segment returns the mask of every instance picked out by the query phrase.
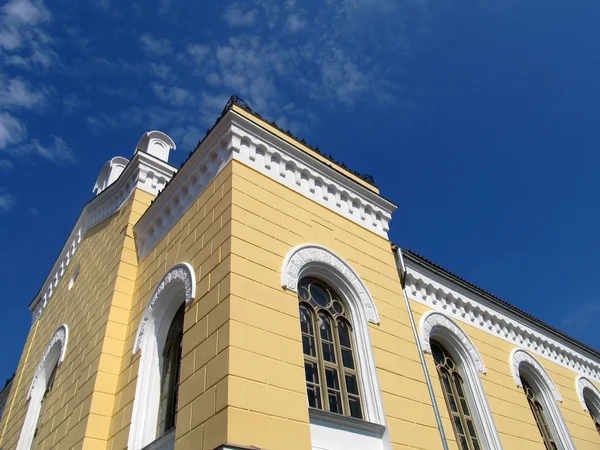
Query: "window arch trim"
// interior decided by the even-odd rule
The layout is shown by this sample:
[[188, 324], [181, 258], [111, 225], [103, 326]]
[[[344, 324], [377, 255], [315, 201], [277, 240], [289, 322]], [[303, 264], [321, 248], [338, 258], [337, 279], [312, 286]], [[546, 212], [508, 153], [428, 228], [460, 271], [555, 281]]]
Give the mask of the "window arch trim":
[[386, 421], [374, 356], [369, 333], [368, 322], [379, 324], [379, 317], [373, 300], [368, 290], [358, 275], [346, 261], [327, 248], [314, 244], [305, 244], [294, 248], [288, 253], [283, 262], [281, 283], [284, 289], [298, 293], [298, 283], [301, 278], [310, 277], [319, 279], [329, 285], [341, 295], [349, 312], [356, 345], [355, 354], [363, 396], [364, 420], [379, 425], [386, 426]]
[[129, 450], [139, 450], [151, 443], [158, 437], [157, 432], [160, 404], [161, 360], [167, 333], [171, 323], [182, 304], [189, 305], [195, 297], [195, 274], [191, 265], [187, 263], [179, 263], [170, 268], [157, 285], [146, 306], [139, 324], [133, 349], [133, 355], [140, 353], [140, 357], [128, 444]]
[[33, 442], [34, 433], [41, 414], [42, 400], [48, 380], [55, 366], [59, 366], [64, 361], [68, 340], [68, 326], [63, 323], [55, 332], [48, 344], [39, 363], [37, 368], [27, 395], [27, 399], [29, 403], [16, 449], [19, 450], [29, 450]]
[[578, 396], [580, 402], [585, 412], [591, 413], [586, 403], [586, 397], [600, 412], [600, 389], [587, 378], [583, 376], [578, 376], [576, 379], [576, 389]]
[[510, 353], [510, 365], [513, 378], [517, 387], [523, 389], [523, 385], [521, 380], [521, 376], [525, 377], [527, 382], [536, 392], [546, 409], [547, 415], [545, 418], [552, 430], [556, 434], [554, 438], [560, 450], [575, 450], [575, 446], [573, 442], [557, 402], [562, 402], [562, 397], [556, 386], [545, 369], [536, 359], [523, 349], [517, 348]]
[[521, 380], [521, 366], [524, 365], [529, 368], [542, 380], [544, 385], [543, 387], [549, 391], [554, 399], [559, 402], [562, 402], [562, 397], [555, 384], [547, 372], [539, 362], [525, 350], [517, 348], [512, 351], [510, 357], [512, 375], [516, 385], [522, 389], [523, 387]]
[[480, 373], [485, 374], [486, 368], [480, 353], [466, 334], [453, 320], [444, 314], [436, 311], [428, 311], [421, 318], [419, 328], [419, 337], [424, 353], [432, 353], [431, 340], [435, 341], [445, 348], [455, 359], [455, 363], [461, 366], [463, 383], [469, 394], [469, 398], [472, 402], [471, 413], [478, 428], [479, 440], [487, 449], [496, 450], [502, 450], [502, 446], [486, 395], [480, 379]]
[[362, 305], [367, 321], [376, 324], [380, 323], [378, 313], [369, 291], [353, 268], [342, 258], [327, 248], [316, 244], [305, 244], [296, 247], [289, 252], [284, 260], [281, 272], [281, 283], [283, 288], [297, 293], [299, 280], [311, 274], [316, 277], [320, 277], [319, 267], [328, 272], [337, 275], [351, 285], [352, 289]]

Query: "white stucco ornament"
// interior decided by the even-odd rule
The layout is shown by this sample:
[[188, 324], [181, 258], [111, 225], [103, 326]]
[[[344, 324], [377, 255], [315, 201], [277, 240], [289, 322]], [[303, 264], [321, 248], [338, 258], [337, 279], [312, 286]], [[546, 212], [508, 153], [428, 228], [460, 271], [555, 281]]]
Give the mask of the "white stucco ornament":
[[282, 279], [281, 283], [284, 288], [293, 292], [297, 292], [299, 280], [309, 267], [320, 267], [333, 272], [345, 279], [347, 283], [351, 285], [352, 289], [362, 304], [367, 320], [372, 323], [379, 324], [379, 317], [373, 301], [366, 287], [356, 273], [349, 264], [330, 250], [324, 247], [313, 244], [308, 244], [299, 246], [290, 251], [284, 260], [281, 277]]

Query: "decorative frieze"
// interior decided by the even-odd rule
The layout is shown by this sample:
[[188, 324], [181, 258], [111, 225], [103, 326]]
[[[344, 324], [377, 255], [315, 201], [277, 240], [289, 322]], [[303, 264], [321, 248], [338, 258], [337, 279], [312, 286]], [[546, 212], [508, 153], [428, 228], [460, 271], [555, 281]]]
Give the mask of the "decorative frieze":
[[494, 336], [498, 337], [565, 367], [600, 382], [600, 363], [584, 355], [579, 348], [574, 348], [572, 344], [555, 334], [536, 326], [534, 323], [528, 322], [473, 292], [456, 285], [409, 261], [407, 265], [406, 286], [409, 297], [414, 300], [424, 304], [435, 310], [480, 329]]

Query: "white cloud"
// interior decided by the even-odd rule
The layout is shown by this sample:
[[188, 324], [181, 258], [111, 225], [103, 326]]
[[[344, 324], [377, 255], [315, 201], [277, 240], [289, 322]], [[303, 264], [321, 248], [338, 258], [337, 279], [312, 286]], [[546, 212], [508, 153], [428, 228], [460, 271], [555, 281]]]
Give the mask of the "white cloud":
[[167, 39], [156, 39], [148, 34], [143, 34], [140, 38], [143, 50], [151, 56], [164, 56], [169, 54], [172, 52], [172, 48], [171, 41]]
[[18, 151], [19, 156], [36, 155], [41, 157], [44, 159], [57, 164], [70, 163], [74, 162], [76, 160], [75, 155], [71, 148], [66, 143], [63, 139], [54, 135], [52, 137], [52, 143], [49, 145], [43, 145], [36, 139], [34, 139], [29, 143], [20, 147]]
[[166, 87], [155, 83], [152, 87], [154, 92], [156, 96], [162, 100], [171, 104], [178, 107], [183, 106], [187, 104], [193, 104], [195, 99], [194, 95], [190, 92], [182, 88], [176, 87]]
[[232, 27], [252, 26], [256, 23], [257, 9], [244, 10], [240, 4], [231, 4], [225, 12], [224, 18], [228, 25]]
[[294, 33], [304, 28], [306, 24], [306, 20], [303, 19], [300, 15], [293, 13], [288, 16], [287, 21], [287, 27], [290, 32]]
[[33, 92], [28, 84], [23, 80], [19, 78], [11, 79], [7, 81], [1, 78], [0, 79], [0, 102], [5, 108], [16, 107], [31, 108], [38, 107], [44, 104], [45, 100], [44, 94], [37, 92]]
[[150, 65], [153, 71], [155, 76], [161, 79], [165, 79], [169, 78], [170, 75], [172, 75], [172, 71], [170, 67], [162, 62], [158, 63], [151, 62]]
[[16, 197], [10, 194], [4, 193], [0, 190], [0, 212], [7, 212], [13, 208], [17, 203]]
[[0, 160], [0, 170], [7, 171], [11, 171], [15, 168], [13, 163], [9, 160]]
[[7, 112], [0, 112], [0, 149], [4, 149], [11, 145], [19, 143], [25, 139], [27, 135], [27, 131], [25, 125], [18, 119]]

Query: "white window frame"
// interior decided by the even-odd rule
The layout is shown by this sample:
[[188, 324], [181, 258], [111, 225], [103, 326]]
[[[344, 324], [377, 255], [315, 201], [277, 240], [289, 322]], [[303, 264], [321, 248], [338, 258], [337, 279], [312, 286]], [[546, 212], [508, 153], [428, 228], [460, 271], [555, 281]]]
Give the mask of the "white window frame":
[[[189, 305], [195, 296], [196, 283], [194, 271], [191, 265], [187, 263], [179, 263], [170, 268], [158, 284], [145, 309], [138, 327], [133, 349], [133, 356], [140, 352], [140, 360], [128, 442], [128, 450], [140, 450], [157, 440], [157, 429], [160, 404], [160, 390], [162, 367], [162, 356], [167, 334], [172, 321], [176, 313], [182, 304]], [[165, 448], [173, 448], [174, 442], [174, 433], [165, 433], [165, 437], [171, 436], [173, 442], [163, 443], [164, 439], [158, 437]]]
[[60, 366], [64, 359], [66, 351], [68, 339], [68, 326], [63, 324], [55, 332], [48, 344], [39, 363], [27, 395], [28, 405], [24, 422], [16, 449], [17, 450], [30, 450], [34, 438], [34, 434], [39, 420], [42, 406], [42, 402], [47, 386], [48, 381], [55, 366]]
[[[314, 244], [304, 244], [292, 249], [284, 259], [281, 272], [281, 284], [284, 289], [297, 293], [299, 281], [306, 277], [313, 277], [323, 281], [340, 293], [350, 313], [356, 344], [355, 350], [365, 416], [363, 423], [368, 422], [375, 426], [367, 430], [357, 424], [357, 419], [311, 410], [311, 434], [313, 438], [313, 446], [326, 449], [333, 448], [351, 448], [360, 439], [366, 439], [362, 445], [363, 450], [374, 448], [386, 449], [391, 448], [370, 336], [368, 322], [379, 324], [379, 318], [375, 304], [367, 288], [354, 270], [344, 259], [325, 247]], [[318, 437], [322, 437], [328, 442], [319, 444], [314, 441]]]
[[486, 374], [486, 368], [479, 352], [467, 335], [453, 320], [444, 314], [436, 311], [428, 311], [421, 318], [419, 328], [419, 337], [423, 351], [431, 355], [431, 340], [438, 342], [453, 358], [460, 369], [460, 372], [464, 379], [464, 383], [470, 403], [471, 414], [475, 421], [479, 439], [483, 447], [489, 450], [502, 450], [502, 446], [485, 392], [481, 383], [480, 374]]
[[[600, 389], [589, 379], [583, 376], [578, 376], [575, 382], [577, 394], [584, 411], [589, 413], [595, 416], [596, 420], [600, 420], [600, 417], [596, 416], [600, 414]], [[586, 398], [590, 404], [591, 403], [595, 411], [590, 411], [586, 403]]]
[[514, 348], [510, 355], [510, 367], [513, 378], [518, 388], [523, 388], [521, 377], [522, 375], [534, 390], [543, 404], [547, 413], [546, 419], [555, 439], [559, 450], [575, 450], [575, 446], [572, 439], [557, 402], [562, 402], [562, 397], [555, 384], [547, 372], [539, 362], [530, 354], [526, 351], [520, 348]]

